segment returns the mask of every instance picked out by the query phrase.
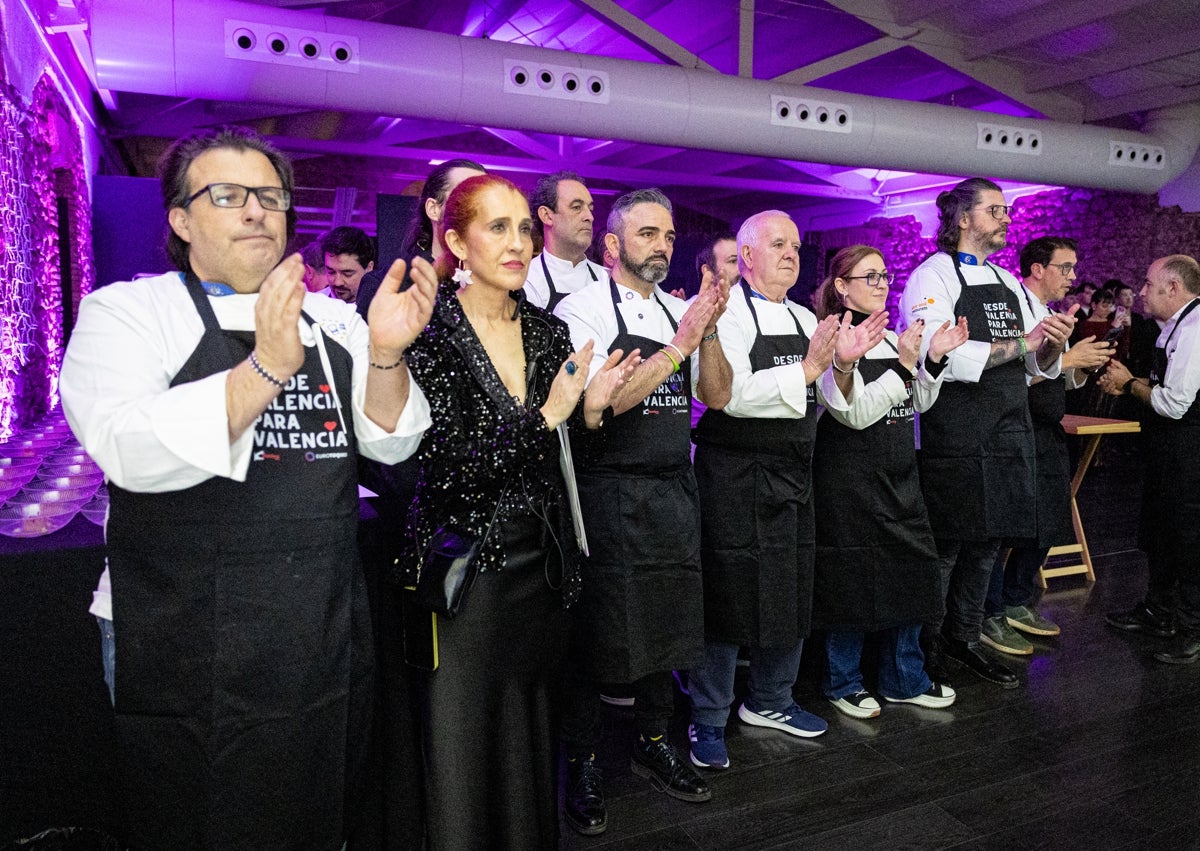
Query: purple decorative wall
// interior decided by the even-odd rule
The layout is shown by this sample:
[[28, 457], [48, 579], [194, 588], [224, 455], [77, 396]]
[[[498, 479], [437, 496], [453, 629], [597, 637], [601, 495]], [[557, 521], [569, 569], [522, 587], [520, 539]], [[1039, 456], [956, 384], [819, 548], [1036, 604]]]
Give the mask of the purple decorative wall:
[[[79, 135], [66, 107], [50, 79], [43, 76], [29, 103], [22, 102], [13, 89], [0, 83], [0, 346], [0, 441], [8, 438], [22, 425], [37, 418], [58, 403], [58, 377], [64, 349], [64, 316], [74, 316], [80, 297], [92, 288], [94, 277], [90, 238], [87, 180]], [[65, 232], [72, 293], [71, 304], [64, 304], [60, 259], [59, 199], [64, 199], [67, 219]]]

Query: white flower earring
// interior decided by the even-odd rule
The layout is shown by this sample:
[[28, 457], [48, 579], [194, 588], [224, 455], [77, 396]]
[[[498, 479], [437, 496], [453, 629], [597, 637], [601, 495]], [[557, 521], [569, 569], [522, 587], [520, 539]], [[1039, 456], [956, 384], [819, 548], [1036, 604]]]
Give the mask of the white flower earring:
[[460, 258], [457, 268], [453, 271], [452, 280], [461, 286], [469, 286], [472, 282], [472, 270], [465, 268], [465, 261]]

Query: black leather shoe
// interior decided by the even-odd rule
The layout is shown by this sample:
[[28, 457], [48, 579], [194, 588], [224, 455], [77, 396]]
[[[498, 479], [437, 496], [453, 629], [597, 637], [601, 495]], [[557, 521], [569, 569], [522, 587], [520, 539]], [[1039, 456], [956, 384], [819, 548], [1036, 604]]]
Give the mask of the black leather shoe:
[[1200, 661], [1200, 636], [1179, 634], [1166, 649], [1154, 653], [1154, 658], [1161, 662], [1172, 664], [1190, 664]]
[[945, 637], [943, 647], [945, 655], [961, 663], [982, 679], [995, 683], [1005, 688], [1015, 688], [1020, 684], [1016, 675], [1002, 665], [993, 661], [980, 652], [978, 643], [969, 643], [962, 640]]
[[681, 759], [664, 734], [656, 742], [640, 735], [634, 745], [631, 768], [634, 773], [650, 780], [652, 786], [677, 799], [693, 802], [703, 802], [711, 799], [711, 791], [706, 781], [698, 775], [686, 761]]
[[1129, 609], [1107, 614], [1105, 619], [1108, 625], [1124, 631], [1142, 633], [1162, 638], [1169, 638], [1174, 636], [1176, 632], [1171, 615], [1158, 612], [1150, 608], [1145, 602], [1141, 602]]
[[572, 828], [581, 834], [591, 836], [602, 834], [607, 829], [607, 816], [602, 786], [602, 772], [597, 766], [594, 756], [567, 761], [567, 785], [564, 811], [566, 819]]

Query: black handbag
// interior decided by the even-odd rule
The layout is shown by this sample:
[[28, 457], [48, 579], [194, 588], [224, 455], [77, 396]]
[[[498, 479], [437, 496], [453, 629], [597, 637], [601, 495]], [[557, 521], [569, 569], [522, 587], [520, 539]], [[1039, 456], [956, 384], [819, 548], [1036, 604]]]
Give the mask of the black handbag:
[[461, 611], [466, 591], [474, 582], [479, 570], [478, 556], [482, 546], [490, 534], [507, 490], [507, 483], [500, 495], [494, 512], [482, 537], [478, 538], [447, 527], [439, 528], [432, 536], [422, 561], [413, 600], [417, 605], [432, 611], [451, 620]]
[[482, 540], [444, 528], [438, 530], [433, 536], [422, 562], [415, 592], [415, 602], [423, 608], [428, 609], [450, 619], [456, 616], [461, 607], [466, 589], [473, 582], [478, 570], [477, 558]]

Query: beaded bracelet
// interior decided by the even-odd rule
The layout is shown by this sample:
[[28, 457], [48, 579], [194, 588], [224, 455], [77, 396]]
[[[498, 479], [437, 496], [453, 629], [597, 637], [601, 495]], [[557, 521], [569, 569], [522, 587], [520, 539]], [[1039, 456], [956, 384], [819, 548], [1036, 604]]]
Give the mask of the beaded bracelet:
[[714, 331], [706, 336], [702, 337], [702, 342], [709, 342], [717, 338], [718, 332], [715, 328]]
[[373, 368], [384, 370], [392, 370], [397, 368], [406, 361], [402, 354], [399, 359], [394, 363], [390, 365], [384, 365], [378, 364], [372, 361], [369, 361], [369, 365]]
[[858, 361], [853, 362], [848, 369], [844, 369], [838, 365], [836, 358], [835, 356], [832, 360], [832, 367], [838, 372], [842, 374], [848, 375], [852, 374], [857, 367]]
[[256, 356], [256, 352], [252, 350], [249, 356], [249, 361], [253, 369], [265, 380], [274, 385], [278, 388], [282, 389], [286, 386], [285, 382], [280, 380], [267, 371], [258, 360]]

